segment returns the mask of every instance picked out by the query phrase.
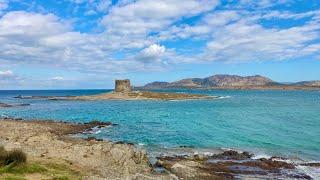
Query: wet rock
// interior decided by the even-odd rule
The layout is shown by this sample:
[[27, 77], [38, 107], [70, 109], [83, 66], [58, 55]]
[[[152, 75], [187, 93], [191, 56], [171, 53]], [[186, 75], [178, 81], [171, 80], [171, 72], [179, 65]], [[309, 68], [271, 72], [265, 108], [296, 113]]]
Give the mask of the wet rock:
[[94, 137], [88, 137], [84, 140], [91, 141], [103, 141], [103, 139], [101, 139]]
[[[158, 157], [158, 161], [154, 165], [155, 168], [163, 168], [174, 174], [180, 178], [188, 179], [211, 178], [233, 179], [237, 175], [241, 175], [245, 176], [248, 175], [252, 177], [259, 176], [265, 176], [267, 177], [271, 174], [281, 174], [283, 169], [290, 171], [294, 170], [295, 168], [294, 164], [289, 163], [282, 161], [278, 161], [271, 158], [269, 159], [261, 158], [263, 159], [253, 159], [251, 158], [253, 155], [247, 152], [240, 153], [235, 151], [225, 151], [225, 152], [211, 156], [207, 156], [198, 154], [191, 156], [170, 156]], [[295, 176], [307, 177], [307, 175], [303, 174], [295, 174]], [[287, 177], [291, 176], [289, 173]]]
[[15, 107], [30, 106], [30, 104], [12, 104], [0, 103], [0, 108], [6, 108]]
[[178, 147], [180, 148], [194, 148], [194, 146], [182, 145], [180, 146]]
[[316, 163], [307, 163], [299, 164], [302, 166], [317, 167], [320, 167], [320, 163], [318, 162]]
[[312, 180], [313, 178], [307, 175], [302, 173], [300, 173], [291, 175], [288, 176], [294, 179], [301, 179], [308, 180]]
[[223, 159], [228, 160], [226, 159], [239, 160], [249, 159], [254, 155], [247, 152], [244, 152], [240, 153], [236, 151], [232, 150], [228, 150], [230, 151], [226, 151], [220, 154], [214, 155], [213, 154], [212, 158], [217, 159]]
[[13, 107], [14, 106], [4, 103], [0, 103], [0, 107], [5, 108], [9, 107]]
[[114, 143], [117, 144], [125, 144], [129, 145], [134, 146], [134, 143], [121, 141], [118, 141]]
[[103, 122], [95, 120], [91, 121], [87, 123], [84, 123], [84, 124], [100, 128], [106, 127], [112, 125], [112, 123], [110, 122]]

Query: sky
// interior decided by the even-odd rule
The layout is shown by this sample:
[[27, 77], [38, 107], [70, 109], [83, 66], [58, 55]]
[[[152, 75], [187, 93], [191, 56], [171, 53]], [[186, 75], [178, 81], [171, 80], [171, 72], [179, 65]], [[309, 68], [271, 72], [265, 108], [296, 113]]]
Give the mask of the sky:
[[217, 74], [233, 74], [245, 76], [259, 74], [280, 82], [292, 82], [308, 80], [320, 80], [320, 0], [314, 0], [44, 0], [0, 0], [0, 89], [104, 89], [113, 88], [115, 79], [130, 78], [133, 84], [137, 86], [154, 81], [173, 81], [185, 78], [196, 77], [205, 77]]

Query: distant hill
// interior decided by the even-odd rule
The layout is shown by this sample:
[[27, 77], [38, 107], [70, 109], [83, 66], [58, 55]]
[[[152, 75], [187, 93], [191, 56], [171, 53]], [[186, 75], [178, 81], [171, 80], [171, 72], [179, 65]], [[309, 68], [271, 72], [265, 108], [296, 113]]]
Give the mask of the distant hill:
[[302, 81], [300, 82], [294, 83], [294, 85], [303, 86], [319, 87], [320, 87], [320, 81]]
[[182, 88], [217, 89], [224, 89], [222, 88], [231, 89], [300, 89], [304, 87], [320, 87], [320, 81], [306, 81], [294, 83], [288, 83], [284, 84], [276, 82], [266, 77], [258, 75], [252, 76], [225, 75], [214, 75], [209, 77], [203, 78], [192, 78], [184, 79], [172, 82], [155, 82], [149, 83], [144, 86], [139, 88], [146, 89], [169, 89]]

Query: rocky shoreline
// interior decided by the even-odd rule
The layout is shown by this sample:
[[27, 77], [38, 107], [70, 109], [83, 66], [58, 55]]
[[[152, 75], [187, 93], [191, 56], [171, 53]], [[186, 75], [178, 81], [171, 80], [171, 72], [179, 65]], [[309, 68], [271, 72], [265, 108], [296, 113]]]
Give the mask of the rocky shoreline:
[[280, 157], [262, 158], [257, 159], [252, 157], [254, 155], [247, 152], [240, 152], [229, 150], [220, 153], [207, 155], [198, 153], [185, 155], [162, 155], [158, 156], [153, 164], [150, 164], [149, 158], [146, 152], [130, 143], [118, 142], [115, 143], [91, 137], [85, 139], [77, 138], [69, 134], [88, 133], [94, 128], [103, 128], [112, 126], [112, 122], [105, 122], [93, 121], [89, 123], [79, 124], [75, 124], [62, 122], [14, 119], [9, 118], [0, 120], [0, 144], [9, 149], [13, 149], [18, 148], [23, 150], [33, 159], [40, 161], [63, 161], [77, 171], [81, 172], [83, 179], [186, 179], [227, 179], [250, 178], [274, 178], [297, 179], [312, 179], [316, 178], [297, 170], [298, 166], [320, 169], [320, 163], [303, 163], [297, 164]]
[[[30, 158], [41, 162], [52, 161], [61, 161], [66, 163], [81, 174], [83, 179], [143, 179], [156, 176], [152, 172], [152, 168], [149, 163], [147, 155], [145, 151], [136, 148], [132, 145], [123, 143], [114, 143], [106, 141], [101, 141], [94, 138], [83, 139], [71, 137], [70, 134], [81, 133], [88, 131], [95, 127], [101, 128], [112, 125], [109, 123], [102, 123], [97, 121], [85, 124], [74, 124], [62, 122], [44, 121], [32, 120], [28, 121], [24, 120], [2, 119], [0, 122], [0, 144], [9, 150], [16, 149], [22, 149]], [[158, 175], [160, 177], [165, 175]]]

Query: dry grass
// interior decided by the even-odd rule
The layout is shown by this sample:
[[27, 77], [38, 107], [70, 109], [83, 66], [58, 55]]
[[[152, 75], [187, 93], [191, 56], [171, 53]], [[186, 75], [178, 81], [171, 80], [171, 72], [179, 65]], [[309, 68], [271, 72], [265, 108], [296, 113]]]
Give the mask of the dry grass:
[[12, 163], [19, 164], [25, 163], [27, 160], [27, 156], [22, 150], [18, 149], [14, 149], [14, 150], [7, 152], [5, 159], [5, 165], [8, 165]]

